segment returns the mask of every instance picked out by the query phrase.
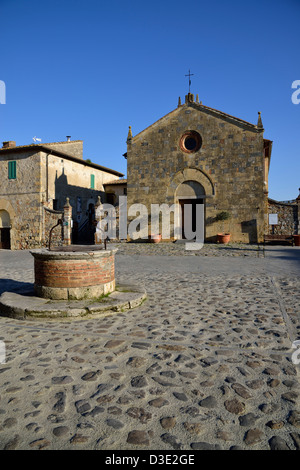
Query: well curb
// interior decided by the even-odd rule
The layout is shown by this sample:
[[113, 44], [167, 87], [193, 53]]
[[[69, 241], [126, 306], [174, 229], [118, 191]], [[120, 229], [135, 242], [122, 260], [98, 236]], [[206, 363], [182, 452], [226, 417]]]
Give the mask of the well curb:
[[66, 301], [62, 300], [54, 300], [37, 297], [33, 295], [24, 295], [12, 292], [4, 292], [0, 297], [0, 316], [8, 317], [23, 320], [62, 320], [87, 319], [100, 317], [126, 311], [137, 307], [143, 303], [146, 298], [146, 291], [141, 287], [133, 284], [127, 285], [116, 285], [116, 290], [109, 295], [98, 299], [70, 300]]

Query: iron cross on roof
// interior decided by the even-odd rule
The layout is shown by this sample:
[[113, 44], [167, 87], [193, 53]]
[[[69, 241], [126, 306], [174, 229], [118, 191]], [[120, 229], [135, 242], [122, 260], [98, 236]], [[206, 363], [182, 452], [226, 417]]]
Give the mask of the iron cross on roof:
[[191, 74], [189, 69], [189, 72], [186, 76], [185, 74], [186, 78], [188, 75], [189, 79], [189, 93], [190, 93], [191, 79], [189, 78], [195, 74]]

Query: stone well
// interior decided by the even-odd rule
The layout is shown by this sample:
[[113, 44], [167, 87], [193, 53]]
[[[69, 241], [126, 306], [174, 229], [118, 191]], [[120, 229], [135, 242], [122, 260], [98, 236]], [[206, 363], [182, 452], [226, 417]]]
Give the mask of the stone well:
[[90, 298], [97, 298], [115, 291], [115, 254], [118, 249], [108, 249], [106, 250], [99, 246], [95, 245], [88, 246], [84, 245], [69, 245], [64, 247], [52, 248], [51, 251], [44, 249], [30, 251], [34, 258], [34, 268], [35, 280], [34, 287], [36, 295], [40, 297], [57, 300], [78, 300]]

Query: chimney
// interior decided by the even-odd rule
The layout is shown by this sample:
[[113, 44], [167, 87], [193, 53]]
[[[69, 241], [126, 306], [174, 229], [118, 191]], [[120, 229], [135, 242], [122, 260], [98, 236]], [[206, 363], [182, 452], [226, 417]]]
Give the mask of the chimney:
[[71, 136], [66, 136], [68, 142], [72, 141], [71, 140]]
[[3, 143], [3, 147], [1, 148], [11, 148], [16, 147], [16, 142], [14, 141], [6, 141], [4, 142]]

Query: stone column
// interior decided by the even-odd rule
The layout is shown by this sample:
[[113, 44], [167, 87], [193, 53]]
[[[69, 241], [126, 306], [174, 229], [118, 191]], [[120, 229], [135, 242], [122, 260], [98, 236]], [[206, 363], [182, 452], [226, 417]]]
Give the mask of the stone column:
[[69, 202], [69, 198], [66, 198], [66, 202], [64, 206], [64, 211], [63, 228], [63, 232], [64, 236], [63, 245], [69, 245], [71, 244], [72, 224], [72, 207]]
[[[95, 221], [96, 227], [98, 227], [100, 226], [101, 216], [101, 209], [102, 205], [100, 196], [99, 195], [96, 203], [95, 206]], [[96, 231], [94, 235], [94, 241], [95, 245], [103, 244], [102, 243], [102, 239], [100, 231], [96, 229]]]

